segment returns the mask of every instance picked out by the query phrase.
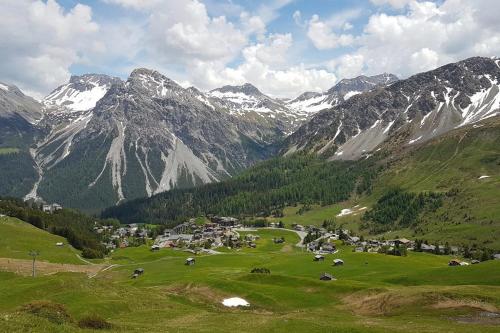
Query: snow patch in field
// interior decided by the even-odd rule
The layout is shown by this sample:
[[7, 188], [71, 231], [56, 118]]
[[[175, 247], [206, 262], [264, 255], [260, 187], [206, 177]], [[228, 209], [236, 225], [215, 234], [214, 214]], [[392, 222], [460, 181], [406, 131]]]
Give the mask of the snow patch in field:
[[352, 214], [354, 212], [350, 209], [342, 209], [340, 213], [336, 215], [338, 216], [336, 217], [340, 217]]
[[228, 298], [223, 300], [222, 304], [227, 307], [234, 307], [243, 306], [247, 307], [251, 305], [245, 300], [241, 298], [237, 297], [231, 297], [233, 298]]
[[487, 175], [483, 175], [478, 178], [479, 179], [484, 179], [492, 177]]

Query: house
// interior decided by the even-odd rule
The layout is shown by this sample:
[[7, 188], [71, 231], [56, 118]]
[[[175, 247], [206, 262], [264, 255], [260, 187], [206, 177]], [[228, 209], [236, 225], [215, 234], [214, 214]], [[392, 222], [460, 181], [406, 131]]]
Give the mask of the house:
[[412, 243], [413, 242], [405, 238], [402, 238], [400, 239], [395, 240], [395, 245], [401, 245], [407, 247], [411, 245]]
[[233, 217], [221, 217], [215, 216], [211, 218], [211, 222], [219, 225], [220, 226], [226, 226], [231, 227], [235, 226], [238, 222], [238, 219], [237, 219]]
[[142, 268], [138, 268], [134, 270], [134, 274], [141, 275], [144, 273], [144, 269]]
[[59, 247], [64, 245], [63, 242], [57, 242], [56, 245], [57, 246]]
[[322, 273], [320, 277], [320, 280], [325, 281], [329, 281], [334, 280], [334, 278], [331, 274], [327, 273]]
[[60, 205], [56, 203], [52, 203], [54, 204], [45, 204], [42, 206], [42, 210], [43, 212], [52, 213], [56, 211], [61, 210], [63, 207]]
[[160, 250], [160, 246], [161, 245], [155, 244], [151, 246], [151, 251], [158, 251]]
[[449, 261], [448, 265], [451, 266], [460, 266], [461, 264], [461, 262], [457, 259], [453, 259]]
[[320, 254], [316, 255], [315, 255], [313, 259], [313, 261], [324, 261], [325, 257], [322, 255], [318, 255]]
[[478, 260], [473, 260], [472, 259], [471, 264], [478, 264], [481, 262]]
[[325, 253], [331, 253], [335, 252], [336, 248], [335, 245], [328, 243], [324, 243], [321, 247], [321, 251]]
[[190, 266], [195, 264], [195, 259], [191, 257], [189, 258], [187, 258], [185, 264], [186, 265]]
[[436, 248], [434, 245], [422, 244], [421, 244], [421, 248], [422, 252], [433, 252], [437, 249]]
[[500, 253], [498, 253], [496, 254], [493, 255], [494, 260], [500, 260]]
[[344, 264], [344, 261], [341, 259], [334, 259], [333, 262], [333, 266], [340, 266]]

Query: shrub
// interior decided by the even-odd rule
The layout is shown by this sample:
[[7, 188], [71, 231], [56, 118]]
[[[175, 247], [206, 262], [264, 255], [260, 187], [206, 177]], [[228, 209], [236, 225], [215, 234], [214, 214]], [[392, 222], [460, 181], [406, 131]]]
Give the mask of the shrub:
[[98, 315], [90, 315], [83, 318], [78, 322], [78, 326], [81, 328], [94, 329], [94, 330], [103, 329], [109, 329], [113, 326], [103, 318]]
[[265, 274], [269, 274], [271, 273], [269, 269], [265, 268], [253, 268], [251, 271], [251, 273], [258, 273]]
[[49, 301], [35, 301], [30, 303], [26, 304], [22, 307], [22, 311], [48, 320], [53, 323], [60, 324], [71, 321], [71, 317], [68, 313], [64, 305], [56, 303]]

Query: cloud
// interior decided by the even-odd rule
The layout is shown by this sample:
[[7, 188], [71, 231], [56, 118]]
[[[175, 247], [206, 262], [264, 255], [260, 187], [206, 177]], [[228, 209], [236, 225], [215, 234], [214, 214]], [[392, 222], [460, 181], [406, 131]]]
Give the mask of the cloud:
[[264, 41], [247, 46], [242, 52], [244, 60], [239, 66], [233, 68], [222, 66], [216, 63], [199, 62], [191, 68], [190, 75], [194, 84], [204, 89], [211, 89], [227, 84], [241, 84], [249, 82], [255, 85], [264, 92], [273, 96], [284, 97], [294, 97], [305, 91], [322, 91], [331, 87], [338, 80], [334, 74], [322, 69], [309, 68], [303, 64], [292, 66], [287, 66], [287, 55], [293, 46], [293, 40], [291, 34], [271, 34]]
[[347, 54], [342, 56], [327, 63], [327, 67], [334, 72], [341, 78], [352, 78], [358, 76], [362, 74], [364, 70], [364, 56], [360, 54]]
[[403, 8], [411, 2], [415, 0], [370, 0], [372, 3], [378, 6], [387, 5], [389, 5], [395, 8], [399, 8], [399, 9]]
[[347, 31], [353, 28], [352, 24], [349, 21], [358, 17], [362, 14], [362, 10], [358, 8], [353, 9], [347, 10], [335, 14], [325, 20], [321, 20], [318, 14], [313, 15], [307, 23], [307, 35], [315, 47], [320, 50], [325, 50], [332, 49], [354, 45], [356, 41], [354, 35], [343, 33], [343, 31]]
[[[404, 77], [419, 72], [430, 70], [447, 63], [457, 61], [472, 56], [494, 56], [500, 54], [500, 23], [490, 14], [500, 12], [500, 2], [494, 2], [483, 0], [474, 1], [460, 0], [447, 0], [441, 3], [436, 3], [428, 1], [414, 1], [408, 2], [407, 12], [393, 15], [382, 12], [370, 16], [362, 34], [355, 36], [356, 42], [356, 49], [336, 58], [329, 62], [330, 68], [334, 68], [337, 74], [344, 73], [353, 73], [360, 70], [367, 74], [375, 74], [383, 72], [391, 72]], [[394, 5], [400, 5], [404, 2], [390, 1]], [[361, 58], [363, 63], [358, 63]], [[350, 61], [354, 59], [359, 61]]]
[[69, 69], [71, 65], [82, 61], [87, 53], [100, 52], [104, 51], [104, 45], [97, 40], [99, 26], [92, 18], [92, 11], [90, 7], [78, 4], [68, 11], [64, 11], [55, 0], [41, 1], [19, 0], [0, 1], [0, 66], [0, 71], [3, 81], [16, 84], [25, 91], [39, 97], [62, 82], [67, 80], [70, 75]]

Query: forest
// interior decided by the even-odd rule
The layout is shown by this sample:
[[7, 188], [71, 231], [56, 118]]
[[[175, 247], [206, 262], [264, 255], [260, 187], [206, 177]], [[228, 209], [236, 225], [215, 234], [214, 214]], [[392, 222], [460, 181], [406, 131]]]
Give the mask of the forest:
[[291, 157], [281, 157], [265, 161], [224, 182], [204, 185], [195, 189], [177, 189], [162, 193], [150, 198], [133, 200], [118, 206], [108, 208], [102, 212], [102, 218], [117, 218], [123, 223], [148, 223], [174, 225], [191, 217], [212, 214], [240, 217], [249, 216], [279, 216], [285, 206], [297, 204], [315, 204], [328, 205], [349, 199], [352, 193], [356, 192], [359, 194], [371, 191], [371, 181], [381, 169], [373, 158], [356, 162], [328, 161], [305, 154], [297, 154]]

